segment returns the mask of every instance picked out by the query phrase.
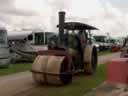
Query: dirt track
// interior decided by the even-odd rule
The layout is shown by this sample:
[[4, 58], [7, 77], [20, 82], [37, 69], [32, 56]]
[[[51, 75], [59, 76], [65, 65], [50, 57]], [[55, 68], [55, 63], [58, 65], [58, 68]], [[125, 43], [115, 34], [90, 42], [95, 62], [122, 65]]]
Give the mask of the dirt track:
[[[43, 96], [48, 96], [46, 95], [47, 89], [46, 91], [47, 87], [46, 89], [47, 86], [42, 86], [44, 87], [36, 85], [35, 84], [32, 79], [31, 73], [29, 72], [23, 72], [21, 73], [20, 73], [12, 75], [0, 77], [0, 96], [40, 96], [39, 94], [37, 95], [37, 93], [42, 91], [42, 89], [45, 95]], [[103, 56], [100, 56], [99, 59], [99, 64], [103, 64], [105, 63], [112, 58], [114, 58], [119, 57], [119, 53], [116, 53], [107, 55]]]

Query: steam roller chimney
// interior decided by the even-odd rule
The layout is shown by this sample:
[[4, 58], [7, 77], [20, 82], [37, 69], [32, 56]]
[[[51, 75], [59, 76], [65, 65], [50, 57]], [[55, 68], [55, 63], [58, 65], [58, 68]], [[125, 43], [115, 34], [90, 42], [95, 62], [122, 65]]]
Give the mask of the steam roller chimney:
[[60, 11], [59, 14], [59, 36], [60, 40], [59, 40], [61, 45], [62, 43], [63, 45], [64, 37], [63, 39], [64, 35], [64, 29], [65, 17], [65, 12], [64, 11]]

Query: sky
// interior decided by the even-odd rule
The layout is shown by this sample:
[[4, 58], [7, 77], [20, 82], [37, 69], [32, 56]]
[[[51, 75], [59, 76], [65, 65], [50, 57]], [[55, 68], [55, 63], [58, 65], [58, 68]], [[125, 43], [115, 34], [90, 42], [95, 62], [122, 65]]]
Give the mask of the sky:
[[111, 3], [117, 7], [124, 11], [128, 11], [128, 6], [127, 8], [128, 0], [110, 0]]
[[95, 31], [92, 33], [99, 35], [106, 35], [106, 33], [111, 33], [109, 34], [113, 37], [117, 37], [124, 36], [128, 35], [128, 26], [127, 28], [128, 22], [128, 6], [127, 8], [128, 1], [126, 0], [0, 0], [0, 26], [4, 26], [5, 27], [10, 31], [14, 31], [24, 29], [41, 29], [45, 31], [57, 32], [58, 31], [56, 27], [56, 26], [58, 23], [58, 12], [61, 11], [66, 11], [66, 21], [78, 21], [89, 24], [95, 26], [100, 29], [99, 31]]

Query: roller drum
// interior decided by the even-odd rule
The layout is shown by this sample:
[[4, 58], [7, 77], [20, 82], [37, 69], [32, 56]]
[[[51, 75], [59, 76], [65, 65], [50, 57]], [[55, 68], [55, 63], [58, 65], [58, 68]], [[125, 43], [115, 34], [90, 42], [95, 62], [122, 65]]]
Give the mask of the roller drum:
[[72, 79], [72, 75], [71, 72], [69, 72], [67, 65], [68, 64], [64, 64], [65, 56], [38, 56], [35, 60], [33, 64], [32, 65], [32, 72], [34, 80], [38, 83], [50, 84], [57, 85], [62, 85], [70, 83]]

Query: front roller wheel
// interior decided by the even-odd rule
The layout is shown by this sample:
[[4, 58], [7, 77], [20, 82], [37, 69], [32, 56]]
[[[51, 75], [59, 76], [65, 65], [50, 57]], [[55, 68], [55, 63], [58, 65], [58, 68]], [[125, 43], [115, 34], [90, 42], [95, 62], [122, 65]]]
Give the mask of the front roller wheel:
[[96, 72], [97, 66], [97, 58], [98, 60], [97, 55], [97, 51], [95, 46], [88, 45], [85, 49], [84, 52], [84, 69], [87, 74], [94, 74]]
[[55, 56], [41, 55], [37, 57], [32, 65], [32, 73], [34, 81], [39, 84], [47, 84], [58, 85], [62, 85], [69, 84], [72, 80], [72, 73], [71, 73], [67, 64], [69, 63], [67, 62], [71, 63], [66, 59], [66, 56]]

